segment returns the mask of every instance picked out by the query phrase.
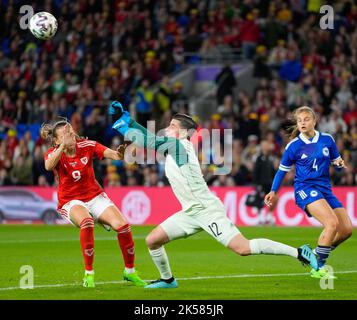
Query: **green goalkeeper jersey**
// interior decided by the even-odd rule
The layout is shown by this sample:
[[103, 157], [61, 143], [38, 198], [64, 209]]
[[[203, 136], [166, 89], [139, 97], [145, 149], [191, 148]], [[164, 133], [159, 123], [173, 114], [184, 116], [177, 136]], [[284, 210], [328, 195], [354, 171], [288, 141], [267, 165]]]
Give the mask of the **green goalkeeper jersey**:
[[129, 125], [129, 129], [125, 134], [125, 138], [131, 141], [137, 146], [156, 150], [157, 152], [162, 154], [166, 157], [165, 168], [165, 173], [175, 195], [181, 204], [184, 211], [189, 214], [194, 212], [198, 209], [210, 207], [220, 201], [216, 196], [211, 193], [203, 177], [199, 162], [192, 143], [187, 139], [177, 139], [169, 137], [161, 137], [153, 134], [132, 119]]

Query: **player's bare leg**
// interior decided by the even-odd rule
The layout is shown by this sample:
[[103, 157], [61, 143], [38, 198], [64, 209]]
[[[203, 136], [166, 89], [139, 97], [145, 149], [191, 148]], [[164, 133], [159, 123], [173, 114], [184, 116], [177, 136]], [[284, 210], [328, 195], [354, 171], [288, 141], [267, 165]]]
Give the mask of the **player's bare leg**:
[[337, 233], [337, 229], [339, 221], [337, 217], [332, 209], [328, 204], [325, 199], [320, 199], [316, 201], [307, 205], [307, 208], [310, 214], [322, 224], [324, 228], [318, 240], [318, 244], [324, 246], [331, 246], [332, 243]]
[[157, 226], [146, 238], [146, 243], [153, 261], [157, 268], [160, 274], [160, 279], [146, 286], [145, 288], [152, 289], [156, 289], [161, 288], [165, 289], [170, 288], [176, 288], [178, 287], [177, 283], [172, 274], [168, 258], [164, 245], [170, 241], [168, 236], [161, 226]]
[[316, 219], [322, 224], [324, 228], [318, 240], [318, 245], [315, 250], [319, 260], [319, 270], [311, 273], [312, 277], [320, 278], [328, 275], [324, 266], [328, 258], [331, 251], [331, 247], [335, 238], [337, 234], [338, 229], [339, 221], [333, 209], [329, 205], [325, 199], [320, 199], [316, 201], [307, 205], [307, 209], [312, 216]]
[[170, 241], [166, 233], [161, 226], [157, 226], [156, 228], [152, 230], [148, 236], [146, 238], [146, 243], [148, 247], [150, 250], [154, 250], [159, 248]]
[[124, 275], [123, 274], [124, 279], [133, 283], [137, 286], [145, 286], [146, 284], [138, 275], [135, 269], [135, 247], [132, 235], [131, 228], [124, 216], [116, 206], [110, 206], [105, 209], [98, 219], [98, 222], [111, 226], [113, 230], [117, 231], [117, 237], [119, 246], [121, 250], [125, 266]]
[[340, 244], [346, 240], [352, 235], [353, 229], [352, 223], [345, 208], [338, 208], [334, 209], [334, 211], [338, 219], [337, 233], [332, 243], [332, 250], [333, 250]]
[[74, 205], [70, 211], [70, 219], [76, 226], [80, 228], [80, 242], [85, 265], [85, 273], [83, 281], [83, 287], [95, 287], [94, 278], [93, 262], [94, 258], [94, 221], [88, 211], [84, 206], [78, 205]]
[[127, 221], [124, 216], [116, 206], [109, 206], [109, 207], [105, 209], [98, 219], [98, 222], [106, 224], [112, 227], [113, 230], [117, 230], [122, 227], [129, 223]]
[[298, 259], [305, 264], [311, 264], [309, 265], [317, 270], [317, 260], [310, 248], [306, 245], [299, 248], [295, 248], [282, 243], [273, 241], [269, 239], [255, 239], [249, 240], [245, 238], [242, 234], [238, 234], [229, 242], [228, 247], [229, 249], [242, 256], [261, 254], [284, 255], [290, 256], [294, 258]]

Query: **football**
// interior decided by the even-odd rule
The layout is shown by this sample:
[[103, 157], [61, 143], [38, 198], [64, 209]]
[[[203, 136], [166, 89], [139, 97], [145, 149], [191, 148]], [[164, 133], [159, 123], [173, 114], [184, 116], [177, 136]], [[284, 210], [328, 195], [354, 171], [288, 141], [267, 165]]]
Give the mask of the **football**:
[[50, 13], [46, 12], [39, 12], [32, 16], [32, 17], [29, 22], [29, 28], [31, 32], [35, 37], [39, 39], [44, 40], [51, 38], [55, 35], [58, 27], [57, 19]]

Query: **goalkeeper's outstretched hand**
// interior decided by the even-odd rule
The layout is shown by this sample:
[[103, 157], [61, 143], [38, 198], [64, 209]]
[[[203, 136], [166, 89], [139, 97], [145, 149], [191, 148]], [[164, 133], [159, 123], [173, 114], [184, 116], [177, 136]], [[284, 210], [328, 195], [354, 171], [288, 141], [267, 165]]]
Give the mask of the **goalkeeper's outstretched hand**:
[[112, 126], [112, 128], [118, 131], [123, 134], [125, 134], [122, 132], [126, 132], [127, 128], [128, 130], [129, 124], [131, 119], [130, 114], [128, 111], [124, 111], [121, 115], [118, 120], [116, 120]]
[[114, 101], [109, 105], [108, 114], [112, 116], [113, 122], [115, 122], [123, 115], [124, 111], [124, 109], [122, 105], [119, 101]]

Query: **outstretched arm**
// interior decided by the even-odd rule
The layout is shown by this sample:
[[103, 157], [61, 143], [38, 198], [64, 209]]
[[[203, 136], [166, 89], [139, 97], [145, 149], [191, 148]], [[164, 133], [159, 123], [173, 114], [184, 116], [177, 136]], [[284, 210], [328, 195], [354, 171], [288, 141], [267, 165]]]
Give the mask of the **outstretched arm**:
[[104, 151], [103, 156], [106, 158], [113, 160], [123, 160], [124, 158], [124, 154], [126, 147], [130, 144], [128, 143], [124, 143], [117, 148], [117, 150], [115, 150], [108, 148]]
[[183, 145], [179, 140], [172, 137], [158, 136], [152, 133], [132, 119], [131, 118], [129, 112], [123, 110], [121, 117], [113, 124], [112, 128], [122, 134], [126, 138], [124, 139], [131, 141], [135, 145], [145, 148], [152, 149], [166, 156], [169, 154], [174, 157], [178, 165], [182, 165], [188, 162], [187, 153]]
[[183, 147], [179, 140], [175, 138], [162, 136], [157, 136], [148, 130], [132, 119], [131, 119], [129, 124], [129, 128], [124, 135], [126, 139], [127, 138], [135, 144], [141, 147], [152, 149], [164, 155], [169, 154], [174, 155], [178, 150], [184, 151]]
[[265, 197], [264, 200], [266, 204], [266, 205], [270, 207], [274, 203], [274, 199], [279, 188], [287, 172], [279, 169], [276, 174], [274, 178], [271, 190]]
[[272, 184], [271, 191], [266, 195], [264, 200], [266, 204], [270, 207], [274, 202], [274, 198], [282, 183], [286, 174], [286, 173], [290, 171], [294, 161], [293, 161], [290, 152], [291, 154], [291, 148], [290, 150], [287, 146], [284, 153], [280, 164], [277, 173], [276, 173]]

